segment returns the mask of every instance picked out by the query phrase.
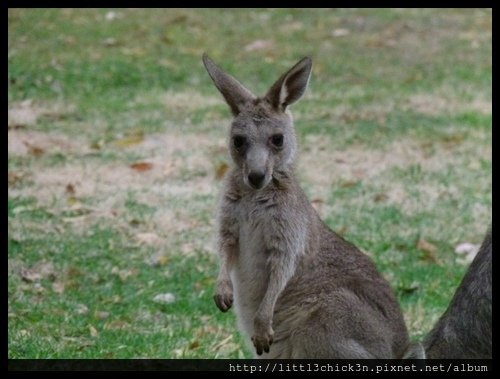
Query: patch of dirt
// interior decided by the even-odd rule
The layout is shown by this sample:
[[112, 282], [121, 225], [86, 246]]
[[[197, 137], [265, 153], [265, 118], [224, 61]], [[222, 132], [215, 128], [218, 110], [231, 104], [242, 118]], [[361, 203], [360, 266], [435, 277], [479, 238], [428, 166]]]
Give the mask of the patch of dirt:
[[384, 150], [372, 150], [362, 147], [353, 145], [344, 150], [340, 150], [332, 151], [329, 147], [331, 144], [329, 138], [322, 135], [308, 135], [304, 143], [308, 146], [307, 154], [301, 154], [299, 158], [299, 165], [298, 170], [305, 178], [309, 182], [315, 183], [315, 187], [321, 188], [329, 192], [333, 184], [341, 179], [349, 182], [372, 177], [392, 166], [410, 162], [414, 163], [416, 159], [420, 159], [419, 153], [410, 148], [401, 149], [397, 146]]
[[71, 139], [66, 136], [61, 134], [40, 132], [31, 130], [17, 129], [8, 131], [8, 152], [9, 156], [24, 156], [31, 154], [58, 153], [85, 153], [89, 151], [88, 145], [86, 142], [72, 138]]
[[[27, 168], [30, 179], [30, 186], [9, 186], [9, 196], [36, 197], [39, 206], [46, 207], [56, 214], [71, 212], [71, 216], [63, 217], [64, 221], [83, 231], [96, 222], [108, 222], [120, 228], [130, 229], [129, 221], [123, 216], [127, 214], [126, 202], [132, 194], [139, 203], [158, 208], [146, 224], [134, 229], [132, 233], [145, 232], [155, 233], [165, 241], [167, 248], [181, 243], [175, 235], [196, 229], [199, 237], [196, 248], [207, 250], [206, 246], [211, 246], [213, 219], [220, 182], [217, 178], [217, 165], [222, 159], [229, 161], [226, 151], [226, 139], [203, 133], [198, 134], [173, 132], [146, 136], [140, 143], [123, 148], [109, 145], [110, 149], [140, 156], [137, 161], [147, 164], [148, 170], [138, 170], [124, 159], [100, 162], [83, 159], [60, 166]], [[461, 153], [479, 150], [465, 139], [451, 149], [437, 148], [430, 153], [420, 140], [399, 140], [382, 149], [371, 150], [363, 146], [352, 145], [342, 150], [332, 150], [330, 137], [322, 135], [307, 135], [302, 145], [308, 149], [299, 154], [297, 174], [302, 181], [311, 184], [311, 200], [315, 199], [322, 215], [330, 214], [334, 206], [325, 203], [334, 187], [342, 183], [354, 183], [358, 181], [368, 181], [384, 190], [379, 200], [398, 204], [407, 211], [419, 207], [418, 201], [410, 199], [404, 183], [387, 183], [386, 171], [396, 167], [406, 168], [411, 165], [420, 165], [421, 169], [434, 171], [456, 162]], [[85, 153], [89, 147], [88, 141], [73, 139], [60, 135], [18, 129], [9, 131], [9, 155], [29, 154], [29, 145], [36, 145], [45, 151]], [[437, 199], [442, 189], [417, 182], [418, 190], [432, 202]], [[479, 153], [478, 159], [491, 156], [491, 146], [485, 146]], [[93, 206], [87, 210], [79, 201], [86, 198], [91, 199]], [[359, 202], [375, 201], [372, 195], [360, 196]]]
[[[149, 136], [141, 143], [127, 149], [128, 152], [137, 152], [149, 156], [142, 160], [148, 163], [148, 170], [137, 170], [123, 162], [112, 162], [98, 165], [84, 160], [79, 164], [51, 167], [33, 171], [31, 177], [35, 184], [30, 190], [40, 200], [64, 195], [67, 185], [71, 184], [76, 195], [84, 197], [97, 195], [114, 194], [131, 190], [144, 190], [154, 192], [169, 193], [176, 195], [204, 194], [211, 190], [211, 183], [215, 174], [210, 171], [214, 169], [211, 157], [215, 143], [207, 137], [192, 134], [180, 135], [166, 134]], [[72, 151], [85, 152], [88, 144], [68, 139], [64, 137], [37, 132], [27, 131], [11, 131], [9, 135], [9, 154], [27, 154], [27, 149], [25, 141], [46, 150], [67, 152]]]
[[11, 103], [8, 108], [8, 129], [17, 129], [32, 126], [36, 124], [40, 117], [49, 117], [56, 120], [66, 113], [74, 111], [74, 107], [66, 104], [60, 103], [43, 104], [32, 100], [32, 99]]
[[173, 111], [192, 111], [215, 105], [221, 104], [221, 98], [214, 95], [207, 96], [200, 93], [196, 91], [169, 91], [161, 96], [161, 102], [166, 106], [168, 110]]
[[[220, 152], [224, 140], [216, 141], [204, 135], [164, 133], [148, 136], [142, 142], [127, 148], [124, 152], [135, 153], [146, 156], [139, 161], [148, 163], [148, 170], [136, 170], [134, 165], [127, 164], [125, 160], [101, 163], [87, 160], [83, 157], [78, 163], [70, 163], [60, 166], [38, 168], [29, 170], [30, 186], [9, 186], [9, 196], [35, 197], [39, 207], [46, 207], [56, 214], [64, 212], [73, 214], [68, 217], [63, 217], [63, 221], [72, 225], [75, 231], [83, 231], [96, 222], [111, 222], [119, 228], [130, 228], [123, 215], [127, 213], [125, 205], [131, 193], [136, 201], [158, 209], [144, 227], [163, 236], [198, 228], [206, 229], [207, 225], [200, 225], [197, 207], [179, 207], [178, 202], [187, 200], [197, 205], [195, 198], [213, 195], [217, 193], [216, 167], [214, 160]], [[74, 151], [89, 144], [67, 140], [63, 137], [23, 130], [14, 130], [8, 142], [13, 145], [8, 154], [26, 154], [23, 141], [27, 140], [47, 150]], [[97, 203], [90, 208], [82, 205], [80, 199], [90, 198]]]
[[191, 90], [177, 91], [170, 90], [166, 91], [149, 91], [137, 94], [132, 102], [135, 104], [147, 105], [154, 104], [162, 104], [169, 112], [186, 113], [212, 106], [214, 105], [221, 104], [222, 99], [216, 95], [218, 94], [204, 95], [197, 91]]
[[[463, 152], [473, 148], [465, 141], [454, 149], [437, 149], [431, 156], [421, 141], [404, 139], [394, 142], [384, 149], [371, 150], [365, 147], [353, 145], [343, 150], [332, 151], [330, 139], [322, 135], [308, 135], [304, 143], [309, 147], [307, 154], [300, 154], [299, 159], [298, 170], [299, 176], [309, 183], [314, 183], [311, 194], [312, 198], [327, 199], [333, 188], [341, 182], [354, 183], [361, 180], [366, 181], [385, 189], [384, 196], [387, 201], [402, 205], [407, 210], [420, 206], [411, 202], [403, 183], [388, 183], [384, 181], [384, 172], [393, 168], [398, 167], [403, 169], [412, 165], [419, 165], [422, 171], [435, 171], [457, 163], [457, 158]], [[423, 183], [415, 183], [419, 191], [423, 191], [429, 200], [436, 200], [443, 191], [454, 191], [447, 187], [440, 188], [435, 186], [430, 187]], [[478, 153], [477, 159], [490, 159], [492, 150], [491, 145], [487, 145], [480, 149], [474, 148]]]
[[73, 106], [60, 103], [55, 103], [43, 104], [30, 99], [25, 101], [10, 103], [8, 109], [8, 152], [9, 156], [23, 156], [29, 154], [37, 156], [41, 155], [47, 152], [51, 153], [86, 152], [87, 145], [61, 134], [41, 132], [29, 129], [35, 126], [41, 117], [47, 117], [54, 120], [61, 118], [66, 114], [75, 110]]
[[492, 112], [492, 104], [491, 100], [475, 99], [470, 102], [465, 102], [442, 96], [431, 94], [418, 94], [409, 97], [406, 102], [406, 104], [402, 107], [406, 109], [411, 109], [416, 112], [431, 116], [436, 116], [444, 114], [452, 114], [457, 112], [472, 111], [481, 113], [489, 116]]

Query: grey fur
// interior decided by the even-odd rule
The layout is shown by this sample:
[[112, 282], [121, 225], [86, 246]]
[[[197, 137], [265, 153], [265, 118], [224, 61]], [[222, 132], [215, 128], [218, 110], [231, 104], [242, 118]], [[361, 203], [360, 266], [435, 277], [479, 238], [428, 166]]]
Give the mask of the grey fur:
[[477, 254], [463, 278], [453, 297], [447, 309], [427, 336], [422, 343], [412, 343], [404, 354], [402, 359], [492, 359], [492, 239], [490, 227]]
[[[296, 151], [296, 141], [292, 118], [287, 108], [302, 96], [307, 86], [312, 66], [311, 58], [304, 58], [279, 78], [263, 98], [257, 98], [232, 77], [226, 74], [204, 54], [203, 61], [209, 74], [229, 105], [235, 117], [231, 125], [229, 147], [234, 164], [226, 176], [218, 211], [220, 266], [214, 299], [220, 310], [226, 312], [234, 303], [240, 329], [253, 343], [257, 356], [265, 358], [400, 358], [408, 345], [409, 339], [399, 306], [388, 283], [377, 271], [372, 261], [355, 247], [332, 231], [322, 222], [294, 177], [294, 159]], [[282, 135], [282, 146], [278, 147], [280, 138], [276, 135]]]
[[474, 259], [455, 293], [450, 305], [424, 341], [424, 345], [427, 357], [433, 359], [472, 359], [477, 358], [492, 359], [492, 237], [490, 228], [487, 233], [479, 251]]

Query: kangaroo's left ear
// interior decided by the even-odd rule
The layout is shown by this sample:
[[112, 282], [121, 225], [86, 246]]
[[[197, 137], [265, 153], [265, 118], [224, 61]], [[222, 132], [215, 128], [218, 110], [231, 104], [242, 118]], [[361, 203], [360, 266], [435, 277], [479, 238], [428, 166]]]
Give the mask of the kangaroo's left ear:
[[209, 58], [207, 54], [203, 54], [202, 59], [206, 69], [213, 81], [215, 85], [224, 97], [228, 105], [229, 105], [234, 116], [238, 115], [247, 103], [255, 99], [255, 96], [251, 92], [232, 76], [223, 71]]
[[312, 65], [312, 58], [306, 57], [301, 60], [287, 72], [280, 77], [269, 90], [265, 97], [273, 106], [276, 110], [285, 111], [287, 106], [291, 105], [302, 97], [307, 87], [311, 73]]

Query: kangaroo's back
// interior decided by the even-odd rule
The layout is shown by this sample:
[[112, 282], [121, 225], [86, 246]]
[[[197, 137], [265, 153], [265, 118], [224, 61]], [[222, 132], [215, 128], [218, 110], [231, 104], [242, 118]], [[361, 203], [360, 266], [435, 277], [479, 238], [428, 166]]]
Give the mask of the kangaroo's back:
[[476, 256], [472, 262], [455, 293], [450, 305], [424, 341], [424, 346], [427, 358], [442, 359], [459, 359], [492, 358], [492, 237], [490, 228]]
[[425, 338], [423, 343], [413, 343], [404, 354], [403, 359], [492, 359], [492, 353], [492, 232], [490, 227], [476, 256], [469, 267], [444, 314], [440, 318], [431, 331]]

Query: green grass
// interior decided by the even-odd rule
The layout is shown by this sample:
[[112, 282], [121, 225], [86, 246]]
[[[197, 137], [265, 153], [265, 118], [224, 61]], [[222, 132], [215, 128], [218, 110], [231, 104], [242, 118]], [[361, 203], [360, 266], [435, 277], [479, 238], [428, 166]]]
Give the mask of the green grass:
[[[304, 55], [311, 55], [315, 63], [307, 95], [293, 109], [300, 149], [298, 178], [328, 224], [371, 256], [398, 296], [413, 339], [424, 336], [446, 307], [466, 268], [453, 250], [461, 242], [480, 243], [491, 218], [491, 89], [492, 69], [491, 10], [479, 9], [238, 9], [30, 10], [10, 9], [8, 16], [9, 143], [8, 260], [9, 358], [173, 358], [251, 357], [251, 352], [237, 331], [234, 313], [220, 314], [211, 300], [218, 262], [214, 242], [216, 196], [221, 184], [218, 175], [227, 159], [225, 143], [229, 112], [200, 63], [203, 51], [259, 95], [265, 92], [277, 77]], [[259, 39], [269, 40], [273, 47], [250, 51], [244, 47]], [[175, 295], [173, 303], [161, 304], [152, 300], [165, 292]], [[436, 247], [431, 253], [416, 246], [421, 238]], [[152, 166], [146, 169], [132, 168], [144, 161]]]
[[[215, 274], [215, 259], [208, 255], [186, 258], [173, 255], [165, 268], [159, 269], [145, 265], [142, 259], [121, 235], [111, 229], [90, 229], [85, 239], [80, 236], [65, 236], [49, 235], [44, 238], [32, 238], [19, 242], [10, 240], [9, 253], [19, 261], [37, 261], [42, 256], [54, 265], [57, 279], [43, 278], [37, 290], [25, 289], [16, 277], [9, 277], [9, 298], [12, 302], [9, 312], [16, 314], [16, 328], [9, 328], [10, 350], [11, 357], [55, 358], [76, 357], [86, 358], [158, 357], [172, 356], [175, 349], [175, 357], [196, 356], [196, 344], [207, 347], [215, 345], [216, 340], [226, 338], [224, 330], [230, 320], [219, 315], [207, 300], [207, 288], [212, 287]], [[156, 304], [152, 300], [156, 294], [167, 291], [177, 294], [178, 299], [172, 304]], [[63, 280], [65, 284], [64, 294], [55, 294], [52, 288], [55, 280]], [[89, 334], [93, 327], [99, 333], [93, 337]], [[229, 356], [238, 357], [237, 352], [229, 352]], [[45, 302], [51, 297], [50, 306]], [[80, 304], [86, 304], [82, 312]], [[109, 314], [103, 320], [103, 313]], [[41, 215], [28, 215], [37, 218]]]

